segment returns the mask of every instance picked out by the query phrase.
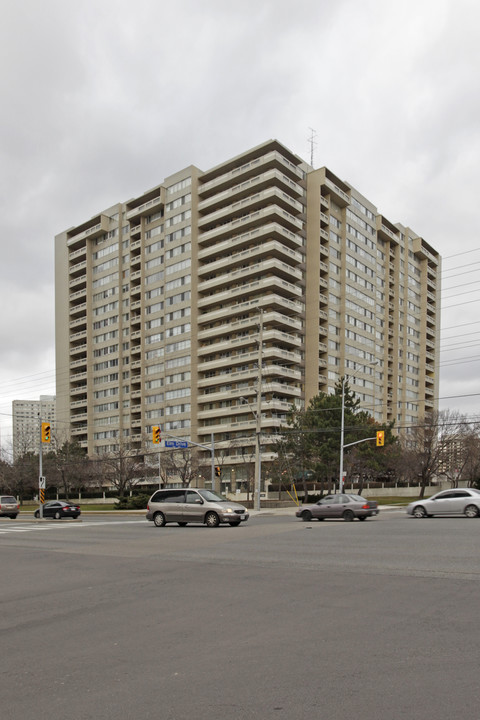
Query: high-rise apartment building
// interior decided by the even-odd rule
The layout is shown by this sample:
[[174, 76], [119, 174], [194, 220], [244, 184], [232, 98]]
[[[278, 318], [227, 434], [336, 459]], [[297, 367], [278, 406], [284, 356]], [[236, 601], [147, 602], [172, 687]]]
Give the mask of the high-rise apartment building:
[[56, 321], [57, 417], [90, 454], [111, 452], [124, 440], [136, 447], [150, 441], [152, 426], [161, 425], [164, 437], [184, 438], [210, 447], [212, 438], [222, 461], [222, 475], [235, 483], [244, 480], [261, 430], [263, 464], [274, 458], [271, 436], [280, 429], [292, 404], [301, 407], [320, 391], [332, 392], [336, 381], [346, 373], [363, 406], [380, 421], [395, 420], [399, 427], [407, 427], [436, 407], [439, 315], [439, 254], [410, 228], [390, 221], [354, 188], [325, 168], [315, 170], [277, 141], [271, 140], [205, 172], [191, 165], [140, 196], [114, 206], [56, 237]]
[[[40, 421], [55, 423], [56, 415], [56, 400], [55, 396], [41, 395], [39, 400], [16, 400], [12, 401], [12, 423], [13, 445], [13, 455], [14, 459], [19, 457], [28, 452], [38, 453], [40, 440]], [[52, 447], [55, 442], [55, 437], [52, 438]]]

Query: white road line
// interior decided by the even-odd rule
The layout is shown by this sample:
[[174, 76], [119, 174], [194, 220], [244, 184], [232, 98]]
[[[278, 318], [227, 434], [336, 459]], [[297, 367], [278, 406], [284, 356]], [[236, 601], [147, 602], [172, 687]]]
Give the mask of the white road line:
[[120, 520], [116, 521], [85, 522], [77, 523], [61, 523], [53, 522], [50, 524], [45, 524], [19, 525], [0, 528], [0, 534], [19, 533], [26, 533], [39, 530], [43, 531], [57, 529], [91, 527], [111, 525], [120, 525], [145, 523], [145, 520]]

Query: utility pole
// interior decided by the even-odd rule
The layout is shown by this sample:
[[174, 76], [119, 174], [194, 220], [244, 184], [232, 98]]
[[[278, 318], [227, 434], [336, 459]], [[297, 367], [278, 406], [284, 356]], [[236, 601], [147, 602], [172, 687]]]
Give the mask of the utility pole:
[[260, 510], [261, 502], [260, 503], [261, 483], [261, 431], [262, 411], [261, 407], [262, 391], [262, 378], [263, 344], [263, 309], [259, 308], [259, 322], [258, 329], [259, 333], [258, 340], [258, 359], [257, 392], [256, 415], [256, 434], [255, 469], [255, 493], [254, 506], [256, 510]]

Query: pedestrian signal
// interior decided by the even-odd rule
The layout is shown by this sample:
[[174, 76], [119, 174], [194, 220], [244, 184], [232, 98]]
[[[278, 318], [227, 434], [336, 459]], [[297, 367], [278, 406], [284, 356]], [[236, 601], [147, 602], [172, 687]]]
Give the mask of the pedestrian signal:
[[220, 477], [221, 475], [221, 470], [220, 466], [216, 466], [215, 469], [215, 475], [216, 477]]

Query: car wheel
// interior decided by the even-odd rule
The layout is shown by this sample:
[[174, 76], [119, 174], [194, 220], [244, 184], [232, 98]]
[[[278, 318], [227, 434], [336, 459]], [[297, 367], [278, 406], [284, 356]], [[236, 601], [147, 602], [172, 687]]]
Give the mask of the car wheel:
[[10, 515], [10, 519], [11, 519], [15, 520], [17, 516], [15, 513], [14, 515]]
[[350, 522], [354, 520], [355, 516], [352, 510], [347, 510], [343, 513], [343, 517], [344, 521], [346, 521]]
[[414, 508], [413, 512], [413, 516], [416, 518], [423, 518], [427, 516], [427, 514], [423, 506], [419, 505]]
[[367, 516], [366, 516], [362, 515], [364, 516], [360, 516], [357, 518], [361, 521], [365, 521], [367, 518]]
[[317, 520], [320, 521], [324, 521], [325, 518], [323, 517], [318, 517]]
[[165, 517], [162, 512], [156, 512], [153, 518], [154, 525], [157, 527], [161, 527], [165, 526], [166, 522]]
[[54, 518], [58, 520], [59, 519], [61, 518], [61, 513], [57, 511], [54, 516]]
[[205, 518], [205, 522], [207, 526], [213, 528], [218, 526], [219, 524], [219, 520], [218, 515], [214, 512], [208, 512]]
[[310, 522], [312, 519], [312, 514], [310, 511], [306, 510], [304, 512], [303, 510], [301, 517], [304, 522]]
[[238, 527], [241, 523], [238, 521], [234, 522], [230, 522], [229, 525], [232, 527]]
[[479, 515], [479, 511], [478, 507], [472, 504], [466, 507], [464, 511], [467, 518], [473, 518], [478, 516]]
[[187, 522], [183, 522], [184, 521], [176, 523], [181, 527], [183, 527], [187, 526]]
[[34, 517], [37, 519], [39, 519], [40, 515], [39, 510], [38, 510], [34, 512]]

